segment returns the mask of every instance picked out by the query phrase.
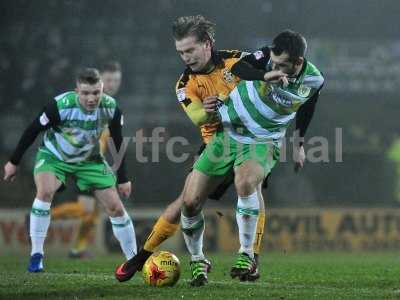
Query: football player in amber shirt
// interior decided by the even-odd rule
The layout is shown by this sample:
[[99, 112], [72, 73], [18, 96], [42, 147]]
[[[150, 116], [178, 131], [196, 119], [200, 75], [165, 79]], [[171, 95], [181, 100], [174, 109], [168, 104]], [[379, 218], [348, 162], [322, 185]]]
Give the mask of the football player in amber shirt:
[[[231, 73], [232, 66], [239, 61], [243, 53], [236, 50], [223, 50], [219, 51], [214, 49], [214, 42], [215, 25], [202, 16], [179, 17], [173, 24], [173, 34], [177, 51], [186, 66], [176, 85], [176, 92], [178, 100], [186, 113], [193, 123], [200, 128], [202, 138], [204, 143], [199, 152], [203, 150], [205, 145], [210, 141], [220, 125], [218, 119], [214, 116], [206, 113], [203, 106], [203, 101], [210, 97], [226, 97], [241, 79]], [[115, 274], [116, 278], [122, 282], [130, 279], [136, 272], [141, 270], [146, 260], [161, 243], [173, 235], [179, 229], [180, 213], [182, 202], [182, 194], [166, 208], [155, 224], [143, 247], [135, 257], [117, 267]], [[259, 255], [264, 230], [265, 218], [265, 208], [260, 186], [258, 190], [258, 195], [260, 203], [260, 211], [257, 226], [257, 232], [254, 247], [255, 255]], [[233, 182], [233, 175], [226, 178], [208, 198], [218, 200]], [[259, 273], [257, 269], [247, 280], [253, 281], [259, 278]], [[204, 258], [204, 265], [208, 270], [211, 264]], [[202, 245], [195, 245], [196, 248], [202, 252]], [[198, 285], [194, 277], [191, 285]]]

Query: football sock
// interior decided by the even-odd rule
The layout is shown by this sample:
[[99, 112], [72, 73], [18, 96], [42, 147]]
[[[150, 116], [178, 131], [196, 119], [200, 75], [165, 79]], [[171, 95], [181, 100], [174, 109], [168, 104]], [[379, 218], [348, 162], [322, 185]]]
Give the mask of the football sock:
[[256, 230], [255, 241], [254, 239], [253, 249], [255, 254], [259, 254], [261, 249], [261, 246], [263, 238], [264, 232], [265, 222], [266, 214], [265, 216], [265, 211], [261, 210], [260, 209], [257, 221]]
[[238, 197], [238, 202], [236, 212], [236, 218], [238, 226], [239, 232], [240, 248], [239, 252], [242, 253], [242, 252], [247, 253], [250, 257], [254, 257], [253, 245], [255, 237], [256, 231], [257, 219], [259, 212], [259, 203], [257, 195], [257, 191], [252, 194], [244, 197]]
[[182, 212], [181, 217], [181, 227], [186, 245], [189, 252], [190, 252], [192, 261], [202, 260], [206, 258], [203, 253], [203, 236], [205, 227], [203, 214], [201, 213], [193, 217], [185, 217]]
[[145, 243], [143, 249], [149, 252], [154, 252], [155, 247], [156, 248], [162, 243], [170, 237], [175, 234], [179, 227], [179, 224], [174, 224], [170, 223], [162, 216], [161, 216], [153, 227], [152, 231], [148, 237]]
[[122, 250], [127, 260], [131, 259], [132, 257], [136, 255], [137, 249], [135, 233], [133, 225], [131, 219], [127, 213], [125, 212], [123, 216], [117, 217], [110, 217], [111, 222], [114, 235], [119, 242]]
[[75, 202], [65, 203], [54, 207], [51, 212], [51, 218], [52, 216], [53, 220], [67, 218], [77, 218], [81, 217], [85, 214], [85, 210], [82, 204], [83, 203], [81, 203], [77, 201], [73, 201]]
[[38, 253], [44, 254], [43, 246], [46, 237], [50, 222], [50, 209], [51, 203], [42, 201], [42, 200], [35, 198], [33, 203], [31, 212], [30, 217], [30, 227], [31, 247], [32, 245], [31, 251], [31, 255]]

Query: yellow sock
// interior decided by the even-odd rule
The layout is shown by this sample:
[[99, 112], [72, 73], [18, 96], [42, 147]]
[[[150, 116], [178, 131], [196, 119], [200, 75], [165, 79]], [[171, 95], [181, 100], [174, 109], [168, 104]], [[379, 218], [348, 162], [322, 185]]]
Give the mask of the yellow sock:
[[76, 201], [72, 201], [74, 202], [70, 202], [59, 205], [51, 209], [51, 216], [53, 220], [67, 218], [78, 218], [84, 215], [86, 213], [82, 204]]
[[98, 217], [97, 211], [94, 211], [93, 213], [83, 216], [79, 229], [78, 234], [75, 245], [74, 250], [78, 251], [78, 252], [87, 250], [86, 249], [88, 244], [88, 242], [95, 227]]
[[153, 228], [152, 232], [151, 232], [146, 241], [144, 246], [144, 250], [151, 252], [154, 252], [154, 249], [159, 246], [159, 245], [170, 237], [175, 234], [179, 227], [179, 224], [173, 224], [168, 222], [165, 218], [161, 216], [157, 221]]
[[265, 222], [266, 214], [265, 216], [265, 211], [260, 211], [258, 217], [257, 222], [256, 235], [255, 240], [253, 245], [253, 249], [255, 254], [259, 254], [261, 249], [261, 244], [263, 239]]

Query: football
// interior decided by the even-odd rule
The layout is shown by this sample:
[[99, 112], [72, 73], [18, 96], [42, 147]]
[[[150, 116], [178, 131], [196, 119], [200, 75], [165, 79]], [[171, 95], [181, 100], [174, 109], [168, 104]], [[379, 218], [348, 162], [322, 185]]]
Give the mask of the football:
[[142, 270], [142, 274], [144, 281], [147, 285], [158, 287], [171, 286], [175, 285], [179, 279], [180, 275], [180, 263], [178, 258], [173, 254], [167, 251], [159, 251], [150, 256], [145, 263]]

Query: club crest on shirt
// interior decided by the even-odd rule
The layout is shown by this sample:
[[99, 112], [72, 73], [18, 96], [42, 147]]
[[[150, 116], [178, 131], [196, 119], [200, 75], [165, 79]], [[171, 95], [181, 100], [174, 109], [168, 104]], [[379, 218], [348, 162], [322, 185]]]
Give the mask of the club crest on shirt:
[[304, 97], [304, 98], [309, 96], [310, 92], [311, 92], [311, 88], [307, 86], [304, 85], [300, 85], [297, 92], [299, 96]]
[[233, 83], [234, 81], [234, 76], [229, 70], [225, 69], [223, 71], [223, 76], [224, 80], [228, 83]]

